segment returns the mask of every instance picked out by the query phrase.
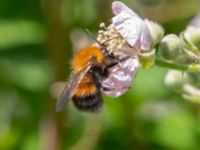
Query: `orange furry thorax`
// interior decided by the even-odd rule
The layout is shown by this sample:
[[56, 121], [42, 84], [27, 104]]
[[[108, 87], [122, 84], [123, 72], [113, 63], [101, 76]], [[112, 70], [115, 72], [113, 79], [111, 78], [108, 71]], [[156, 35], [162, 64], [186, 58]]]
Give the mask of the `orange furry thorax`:
[[81, 50], [76, 54], [75, 55], [72, 61], [72, 66], [74, 71], [77, 72], [83, 69], [84, 69], [87, 64], [91, 59], [93, 57], [95, 57], [97, 62], [97, 63], [101, 64], [104, 60], [104, 55], [102, 51], [98, 48], [94, 46], [90, 46], [90, 47], [85, 48]]

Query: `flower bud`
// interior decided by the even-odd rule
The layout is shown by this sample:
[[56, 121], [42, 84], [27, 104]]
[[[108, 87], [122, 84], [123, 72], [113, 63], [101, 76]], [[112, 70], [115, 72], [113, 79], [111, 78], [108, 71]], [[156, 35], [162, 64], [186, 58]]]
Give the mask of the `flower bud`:
[[147, 19], [145, 19], [145, 21], [147, 24], [151, 34], [153, 41], [153, 46], [154, 46], [158, 43], [160, 42], [164, 35], [164, 30], [162, 26], [154, 22]]
[[[187, 28], [183, 33], [184, 38], [187, 40], [186, 47], [187, 47], [191, 48], [189, 49], [195, 52], [196, 52], [200, 50], [200, 27], [188, 26]], [[188, 44], [190, 45], [187, 45]], [[196, 49], [198, 50], [195, 50]]]
[[139, 61], [142, 68], [147, 69], [149, 68], [154, 64], [155, 60], [155, 50], [150, 50], [152, 51], [141, 53], [139, 55]]
[[181, 41], [178, 36], [177, 36], [174, 34], [169, 34], [164, 37], [160, 43], [159, 48], [159, 53], [161, 57], [167, 60], [174, 60], [179, 58], [183, 53], [183, 47]]
[[169, 70], [171, 71], [168, 71], [165, 77], [165, 84], [171, 88], [177, 91], [177, 92], [182, 90], [182, 86], [187, 83], [188, 83], [190, 79], [187, 73], [182, 73], [184, 72], [173, 70]]
[[183, 92], [182, 96], [186, 99], [188, 100], [196, 103], [200, 103], [200, 89], [189, 84], [185, 84], [183, 87]]
[[185, 31], [182, 32], [181, 37], [183, 40], [184, 45], [187, 50], [191, 51], [196, 54], [199, 55], [200, 45], [200, 14], [197, 15], [197, 16], [192, 19], [186, 28]]

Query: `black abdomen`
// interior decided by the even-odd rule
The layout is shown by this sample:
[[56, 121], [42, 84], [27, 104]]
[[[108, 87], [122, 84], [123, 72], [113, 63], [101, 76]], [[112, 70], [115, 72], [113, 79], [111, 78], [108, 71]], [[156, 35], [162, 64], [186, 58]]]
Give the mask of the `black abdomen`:
[[74, 104], [79, 110], [91, 112], [97, 112], [101, 111], [103, 105], [103, 101], [101, 96], [99, 92], [95, 92], [97, 93], [94, 93], [90, 95], [84, 95], [80, 97], [78, 96], [73, 96], [73, 98], [72, 99]]

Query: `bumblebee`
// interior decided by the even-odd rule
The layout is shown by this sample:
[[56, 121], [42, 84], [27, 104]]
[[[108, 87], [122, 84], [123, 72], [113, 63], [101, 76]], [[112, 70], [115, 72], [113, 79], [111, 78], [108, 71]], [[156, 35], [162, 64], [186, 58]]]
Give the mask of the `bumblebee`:
[[109, 75], [109, 69], [123, 61], [127, 59], [129, 57], [125, 57], [121, 59], [117, 59], [111, 54], [109, 54], [104, 46], [100, 46], [100, 48], [96, 46], [89, 46], [79, 51], [74, 57], [71, 64], [73, 70], [70, 78], [63, 91], [58, 99], [56, 109], [57, 112], [62, 111], [64, 107], [70, 99], [72, 100], [74, 104], [78, 109], [82, 111], [93, 112], [97, 112], [101, 111], [103, 104], [103, 102], [101, 92], [102, 90], [106, 91], [113, 90], [106, 88], [102, 87], [102, 81], [108, 77]]

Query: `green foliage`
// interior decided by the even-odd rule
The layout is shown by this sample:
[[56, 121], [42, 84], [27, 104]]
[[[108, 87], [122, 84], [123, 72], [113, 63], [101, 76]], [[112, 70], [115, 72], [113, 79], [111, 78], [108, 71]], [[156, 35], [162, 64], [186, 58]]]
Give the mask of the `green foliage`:
[[[74, 29], [79, 29], [83, 30], [86, 28], [97, 29], [100, 22], [106, 22], [106, 19], [111, 17], [111, 10], [110, 5], [112, 1], [74, 0], [67, 0], [61, 1], [53, 0], [49, 1], [21, 0], [1, 0], [0, 3], [0, 150], [44, 150], [51, 146], [59, 147], [62, 149], [79, 150], [77, 149], [90, 150], [94, 149], [101, 150], [111, 150], [132, 149], [141, 150], [145, 149], [154, 150], [160, 149], [167, 150], [196, 150], [200, 148], [199, 106], [195, 105], [183, 100], [180, 95], [174, 93], [164, 85], [164, 78], [167, 70], [155, 67], [145, 70], [140, 70], [133, 81], [131, 89], [123, 96], [116, 98], [104, 97], [105, 104], [104, 109], [100, 114], [89, 114], [81, 112], [75, 109], [71, 102], [66, 107], [65, 113], [55, 113], [55, 103], [56, 97], [54, 93], [58, 93], [60, 87], [53, 88], [54, 83], [61, 80], [65, 81], [66, 76], [69, 76], [69, 57], [72, 53], [74, 46], [71, 40], [74, 33]], [[165, 25], [167, 34], [169, 31], [179, 32], [186, 24], [193, 14], [188, 11], [181, 19], [182, 24], [180, 25], [180, 18], [176, 17], [168, 17], [168, 21], [157, 20]], [[150, 0], [134, 1], [126, 0], [127, 4], [136, 7], [142, 15], [143, 5], [151, 7], [166, 3], [171, 4], [171, 0]], [[200, 3], [196, 0], [190, 1], [181, 1], [177, 0], [179, 5], [184, 5], [191, 2], [197, 5]], [[75, 42], [79, 46], [88, 40], [81, 38]], [[179, 10], [177, 9], [174, 15], [179, 15]], [[150, 18], [153, 13], [147, 14], [143, 13]], [[60, 3], [61, 7], [56, 7]]]

